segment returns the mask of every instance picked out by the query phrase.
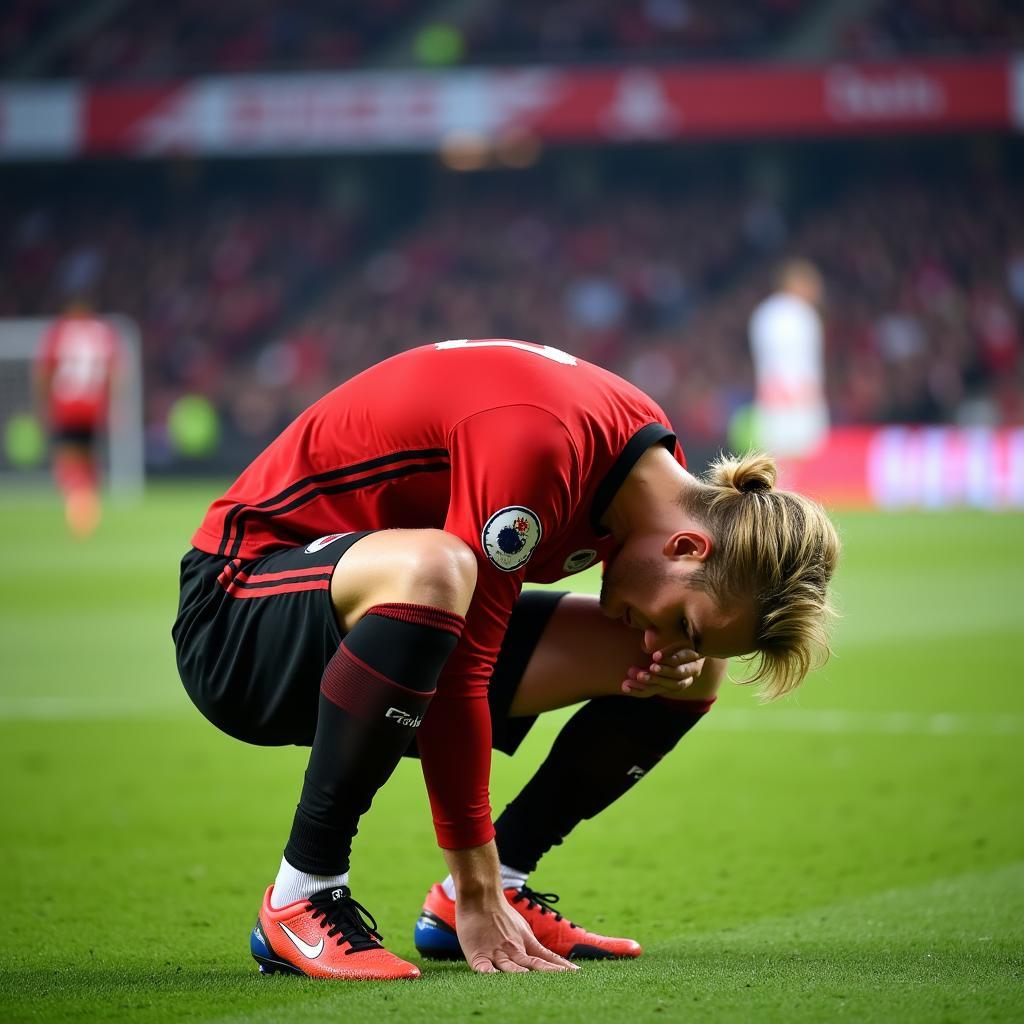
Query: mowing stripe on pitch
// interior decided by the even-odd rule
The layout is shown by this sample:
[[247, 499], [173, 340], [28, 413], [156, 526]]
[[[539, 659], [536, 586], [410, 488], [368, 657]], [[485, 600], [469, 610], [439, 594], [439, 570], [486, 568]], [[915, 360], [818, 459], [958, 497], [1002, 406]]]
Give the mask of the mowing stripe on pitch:
[[[1024, 713], [963, 713], [881, 712], [833, 710], [716, 709], [707, 715], [700, 728], [730, 732], [758, 733], [779, 732], [822, 734], [908, 735], [941, 737], [948, 736], [1024, 736]], [[195, 715], [195, 710], [182, 691], [181, 701], [140, 699], [138, 692], [122, 698], [108, 695], [96, 698], [47, 696], [0, 697], [0, 720], [81, 720], [162, 717], [180, 710], [182, 717]]]

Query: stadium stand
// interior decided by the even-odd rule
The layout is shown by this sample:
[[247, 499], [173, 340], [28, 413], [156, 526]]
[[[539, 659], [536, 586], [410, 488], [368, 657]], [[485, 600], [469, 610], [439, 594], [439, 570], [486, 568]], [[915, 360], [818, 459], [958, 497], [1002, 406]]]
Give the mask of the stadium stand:
[[1024, 45], [1024, 12], [1019, 4], [996, 0], [878, 0], [863, 14], [846, 25], [840, 37], [840, 52], [846, 57], [864, 59], [884, 58], [906, 54], [952, 54], [1009, 51]]
[[[86, 296], [96, 308], [127, 313], [142, 326], [148, 420], [161, 423], [173, 398], [184, 392], [199, 392], [223, 402], [239, 369], [247, 364], [254, 344], [302, 297], [349, 258], [363, 227], [359, 211], [300, 182], [290, 187], [274, 182], [232, 192], [223, 188], [168, 190], [160, 200], [156, 183], [128, 190], [129, 198], [113, 199], [110, 189], [82, 190], [76, 196], [28, 204], [15, 201], [0, 207], [0, 262], [8, 271], [0, 277], [0, 316], [23, 316], [58, 311], [73, 297]], [[261, 423], [268, 430], [278, 421]]]
[[559, 0], [553, 3], [536, 0], [517, 3], [483, 5], [466, 26], [468, 62], [523, 59], [550, 62], [625, 59], [731, 58], [762, 56], [808, 5], [795, 0], [648, 0], [644, 3], [620, 4], [610, 0]]
[[1015, 184], [850, 175], [827, 195], [782, 205], [710, 171], [699, 188], [671, 190], [665, 182], [621, 180], [606, 166], [604, 177], [582, 156], [560, 181], [542, 168], [518, 177], [514, 192], [506, 175], [482, 176], [470, 191], [449, 185], [452, 177], [422, 161], [409, 166], [435, 185], [387, 226], [369, 219], [370, 201], [331, 204], [329, 190], [309, 183], [284, 190], [275, 178], [229, 195], [221, 188], [198, 188], [163, 211], [141, 197], [109, 211], [88, 197], [3, 211], [3, 264], [11, 269], [0, 289], [0, 315], [27, 315], [54, 310], [71, 294], [91, 293], [100, 307], [128, 312], [143, 325], [149, 421], [159, 424], [176, 395], [194, 390], [214, 398], [240, 437], [256, 444], [331, 384], [408, 345], [452, 337], [520, 337], [555, 344], [621, 372], [657, 397], [693, 443], [718, 444], [751, 391], [746, 329], [750, 309], [770, 290], [774, 268], [787, 253], [814, 259], [825, 274], [830, 393], [836, 422], [1023, 422], [1024, 239], [1013, 226], [1024, 223], [1024, 189]]
[[[916, 170], [895, 172], [898, 161], [874, 163], [849, 141], [821, 186], [796, 172], [807, 151], [779, 157], [793, 188], [772, 191], [727, 170], [762, 159], [754, 142], [733, 158], [712, 146], [678, 177], [670, 147], [647, 146], [617, 160], [608, 146], [507, 174], [451, 175], [430, 156], [410, 158], [381, 177], [386, 158], [348, 158], [341, 176], [331, 158], [207, 165], [161, 160], [127, 172], [126, 186], [92, 187], [109, 172], [77, 166], [11, 173], [0, 207], [0, 316], [52, 314], [76, 294], [137, 319], [143, 335], [148, 419], [157, 435], [172, 401], [183, 392], [200, 392], [214, 400], [242, 448], [257, 445], [327, 386], [406, 346], [449, 336], [519, 336], [560, 345], [621, 372], [656, 396], [692, 443], [716, 446], [752, 393], [746, 333], [749, 312], [771, 288], [773, 268], [788, 254], [813, 259], [826, 275], [830, 394], [835, 422], [1024, 422], [1024, 234], [1024, 191], [1008, 173], [986, 178], [965, 163], [944, 179], [921, 173], [932, 161], [927, 154], [909, 158]], [[0, 63], [9, 68], [28, 52], [49, 53], [36, 74], [134, 82], [200, 73], [373, 66], [415, 27], [450, 13], [465, 35], [463, 63], [763, 56], [814, 7], [794, 0], [655, 0], [629, 5], [571, 0], [465, 6], [406, 0], [338, 7], [324, 0], [203, 3], [191, 0], [156, 9], [135, 0], [82, 4], [100, 24], [75, 36], [68, 8], [49, 0], [13, 0], [0, 13]], [[1022, 40], [1018, 7], [989, 0], [879, 0], [862, 4], [840, 39], [843, 52], [862, 56], [999, 49]], [[67, 45], [38, 48], [47, 37]]]
[[[93, 29], [59, 49], [42, 67], [34, 69], [37, 75], [78, 77], [94, 80], [165, 80], [194, 74], [349, 68], [364, 64], [369, 56], [407, 28], [411, 21], [430, 4], [425, 0], [377, 0], [373, 3], [339, 5], [328, 0], [304, 0], [300, 3], [283, 4], [275, 0], [226, 0], [212, 5], [201, 0], [186, 0], [162, 7], [132, 0], [114, 7], [109, 16]], [[21, 20], [32, 20], [29, 30], [35, 35], [45, 28], [44, 13], [33, 9], [57, 6], [21, 0], [26, 12]]]
[[8, 0], [0, 9], [0, 70], [4, 68], [34, 41], [44, 37], [54, 29], [67, 14], [60, 0]]
[[[283, 4], [276, 0], [229, 0], [213, 5], [195, 0], [157, 7], [135, 0], [97, 0], [69, 7], [52, 0], [12, 0], [0, 14], [0, 69], [25, 77], [70, 77], [96, 81], [169, 80], [198, 74], [300, 70], [333, 70], [372, 65], [377, 58], [414, 64], [424, 58], [409, 43], [418, 28], [449, 27], [457, 40], [443, 58], [446, 63], [576, 63], [645, 60], [771, 59], [791, 32], [820, 5], [792, 0], [650, 0], [621, 5], [608, 0], [523, 0], [517, 3], [442, 4], [434, 0], [380, 0], [372, 4], [339, 5], [320, 0]], [[1006, 51], [1024, 44], [1024, 16], [1017, 5], [995, 0], [875, 0], [841, 18], [834, 52], [819, 52], [816, 57], [874, 58], [916, 54]]]

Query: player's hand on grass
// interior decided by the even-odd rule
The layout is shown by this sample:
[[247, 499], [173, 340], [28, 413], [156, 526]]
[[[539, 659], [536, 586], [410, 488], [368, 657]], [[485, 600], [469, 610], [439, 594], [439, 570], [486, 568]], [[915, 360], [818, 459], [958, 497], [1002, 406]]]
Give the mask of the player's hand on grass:
[[621, 685], [622, 692], [628, 695], [643, 698], [656, 696], [687, 699], [687, 691], [700, 676], [706, 660], [695, 651], [684, 648], [680, 650], [660, 650], [653, 653], [651, 662], [646, 666], [634, 666], [627, 670], [627, 678]]
[[508, 903], [499, 892], [495, 900], [485, 905], [475, 906], [463, 906], [462, 902], [457, 903], [456, 916], [458, 938], [467, 961], [477, 973], [525, 973], [531, 971], [557, 972], [580, 969], [576, 965], [547, 949], [537, 940], [523, 918]]

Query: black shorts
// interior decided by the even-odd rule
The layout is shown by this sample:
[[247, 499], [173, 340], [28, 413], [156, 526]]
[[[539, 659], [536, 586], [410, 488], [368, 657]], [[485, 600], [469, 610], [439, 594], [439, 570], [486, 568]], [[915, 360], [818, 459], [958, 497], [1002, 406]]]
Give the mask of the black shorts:
[[71, 446], [83, 448], [92, 448], [100, 432], [99, 426], [67, 426], [55, 427], [51, 433], [51, 442], [57, 446]]
[[[192, 701], [208, 720], [234, 738], [260, 745], [311, 745], [317, 721], [320, 678], [343, 638], [329, 595], [332, 571], [350, 547], [368, 533], [345, 534], [310, 553], [309, 547], [286, 548], [247, 563], [192, 549], [182, 558], [180, 605], [173, 631], [179, 674]], [[509, 708], [530, 658], [563, 592], [524, 591], [515, 607], [492, 674], [489, 692], [494, 748], [510, 754], [518, 748], [536, 717], [509, 718]]]

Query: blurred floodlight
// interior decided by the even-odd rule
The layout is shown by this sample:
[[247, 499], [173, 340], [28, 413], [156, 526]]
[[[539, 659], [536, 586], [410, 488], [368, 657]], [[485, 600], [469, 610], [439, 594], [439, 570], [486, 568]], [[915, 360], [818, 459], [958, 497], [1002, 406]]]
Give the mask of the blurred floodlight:
[[457, 27], [443, 23], [436, 23], [424, 27], [416, 36], [413, 42], [413, 50], [417, 59], [421, 64], [433, 67], [441, 67], [459, 63], [465, 51], [465, 39]]
[[175, 450], [183, 456], [197, 458], [211, 454], [216, 448], [220, 438], [220, 423], [217, 411], [209, 400], [199, 395], [185, 395], [177, 400], [171, 407], [168, 416], [168, 436]]
[[486, 138], [478, 133], [459, 132], [450, 134], [442, 140], [439, 151], [442, 162], [453, 171], [474, 171], [482, 169], [489, 163], [490, 147]]
[[33, 468], [43, 461], [46, 449], [45, 437], [37, 419], [29, 413], [20, 413], [10, 417], [4, 429], [4, 449], [7, 460], [11, 465], [23, 469]]
[[737, 408], [728, 421], [727, 432], [729, 446], [732, 451], [737, 453], [751, 451], [757, 448], [758, 432], [756, 410], [752, 403], [748, 403]]
[[505, 133], [498, 141], [495, 148], [495, 154], [499, 163], [509, 168], [517, 169], [532, 167], [540, 157], [541, 149], [541, 142], [536, 136], [520, 131]]

